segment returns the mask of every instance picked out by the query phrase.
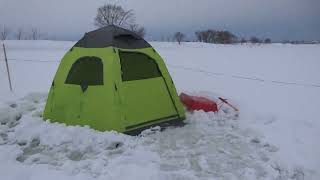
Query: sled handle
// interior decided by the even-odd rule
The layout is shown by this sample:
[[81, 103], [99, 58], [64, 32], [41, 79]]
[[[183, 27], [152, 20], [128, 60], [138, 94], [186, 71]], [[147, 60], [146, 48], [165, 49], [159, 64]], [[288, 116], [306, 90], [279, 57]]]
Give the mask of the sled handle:
[[227, 103], [227, 99], [224, 99], [220, 97], [219, 98], [222, 102], [226, 104], [236, 111], [238, 112], [239, 110], [231, 104], [228, 102]]

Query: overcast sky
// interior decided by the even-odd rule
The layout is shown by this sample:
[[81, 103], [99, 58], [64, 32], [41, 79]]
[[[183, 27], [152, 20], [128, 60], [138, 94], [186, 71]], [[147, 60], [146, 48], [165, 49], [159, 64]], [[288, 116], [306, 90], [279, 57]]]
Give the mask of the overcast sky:
[[269, 37], [275, 40], [300, 40], [304, 39], [308, 40], [315, 39], [320, 40], [320, 0], [129, 0], [108, 1], [102, 0], [0, 0], [0, 26], [5, 25], [13, 30], [22, 27], [27, 30], [33, 27], [39, 28], [42, 32], [60, 39], [77, 40], [86, 32], [94, 29], [94, 20], [96, 13], [98, 7], [106, 3], [116, 3], [128, 9], [133, 9], [136, 15], [137, 22], [147, 28], [147, 39], [159, 39], [163, 36], [167, 36], [172, 34], [176, 31], [180, 31], [188, 35], [189, 38], [193, 38], [194, 31], [208, 28], [220, 30], [229, 30], [240, 36], [250, 37], [254, 35], [260, 37]]

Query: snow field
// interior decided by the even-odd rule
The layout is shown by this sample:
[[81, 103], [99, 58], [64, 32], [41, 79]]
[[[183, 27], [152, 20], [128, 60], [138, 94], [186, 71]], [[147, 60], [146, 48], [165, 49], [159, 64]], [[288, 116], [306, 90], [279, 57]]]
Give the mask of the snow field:
[[[319, 179], [320, 160], [318, 155], [320, 151], [320, 144], [317, 138], [320, 134], [320, 123], [317, 114], [320, 103], [319, 88], [312, 86], [320, 83], [318, 67], [320, 67], [320, 45], [287, 45], [275, 44], [262, 46], [242, 45], [214, 45], [198, 43], [186, 43], [180, 46], [174, 43], [152, 43], [166, 61], [167, 65], [179, 92], [192, 92], [199, 95], [210, 97], [219, 95], [227, 98], [240, 109], [240, 114], [235, 121], [234, 114], [196, 112], [187, 114], [186, 126], [179, 128], [171, 128], [159, 133], [157, 128], [145, 131], [140, 137], [133, 137], [111, 132], [98, 132], [85, 127], [68, 127], [62, 124], [50, 123], [42, 120], [41, 116], [45, 103], [46, 95], [62, 55], [74, 44], [72, 42], [34, 41], [7, 41], [8, 58], [15, 59], [9, 61], [15, 93], [9, 93], [8, 84], [2, 58], [4, 54], [0, 53], [0, 179], [10, 180], [23, 179], [31, 180], [46, 179], [196, 179], [285, 179], [292, 180]], [[51, 62], [17, 61], [20, 59], [49, 61]], [[288, 82], [292, 84], [280, 84], [275, 81]], [[249, 77], [253, 79], [239, 78], [237, 77]]]

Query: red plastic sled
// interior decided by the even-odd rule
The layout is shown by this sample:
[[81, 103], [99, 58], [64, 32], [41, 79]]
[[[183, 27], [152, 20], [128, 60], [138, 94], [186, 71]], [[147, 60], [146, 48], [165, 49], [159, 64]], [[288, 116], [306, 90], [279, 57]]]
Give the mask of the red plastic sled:
[[180, 98], [182, 102], [187, 108], [188, 111], [201, 110], [202, 110], [206, 112], [216, 112], [218, 111], [218, 107], [217, 103], [211, 100], [204, 97], [192, 96], [188, 95], [184, 93], [181, 93], [180, 96]]

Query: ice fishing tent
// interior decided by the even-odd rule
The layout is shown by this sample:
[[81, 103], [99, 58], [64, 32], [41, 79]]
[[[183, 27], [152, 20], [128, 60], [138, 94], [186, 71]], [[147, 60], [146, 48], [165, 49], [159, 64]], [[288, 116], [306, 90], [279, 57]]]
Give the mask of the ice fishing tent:
[[116, 26], [108, 26], [85, 34], [83, 38], [76, 43], [62, 59], [51, 86], [44, 113], [44, 118], [56, 122], [64, 123], [68, 125], [87, 125], [94, 129], [102, 131], [113, 130], [130, 134], [137, 134], [142, 130], [151, 126], [174, 124], [181, 124], [185, 116], [184, 109], [179, 99], [172, 80], [163, 60], [150, 44], [136, 34], [132, 32]]

